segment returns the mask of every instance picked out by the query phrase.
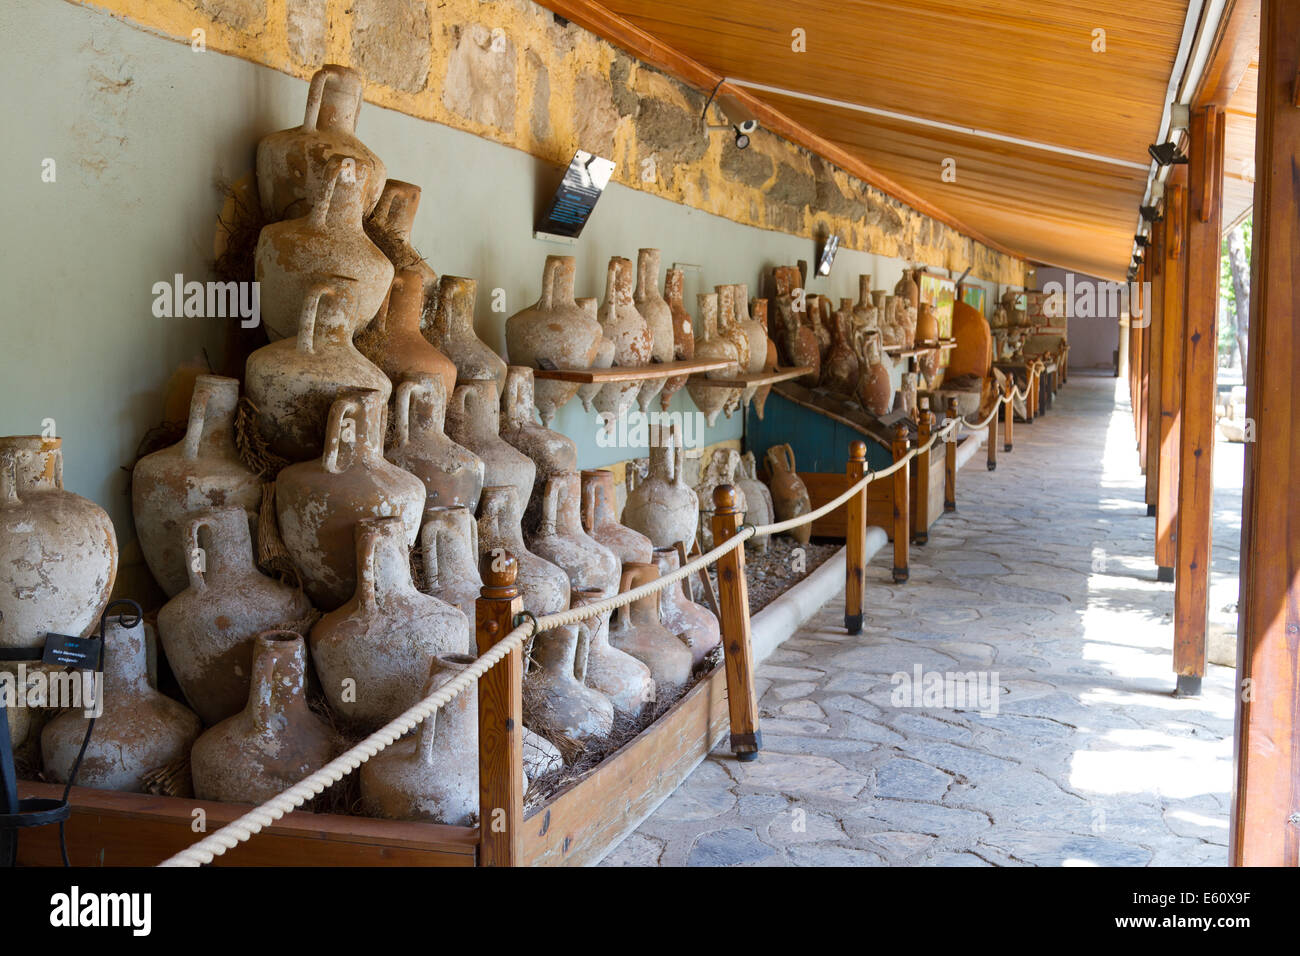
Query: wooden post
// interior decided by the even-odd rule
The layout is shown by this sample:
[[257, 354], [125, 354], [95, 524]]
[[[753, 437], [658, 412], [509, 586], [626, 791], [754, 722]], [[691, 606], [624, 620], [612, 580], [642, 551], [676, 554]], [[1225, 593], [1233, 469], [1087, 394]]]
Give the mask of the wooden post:
[[[479, 679], [478, 693], [480, 825], [478, 866], [518, 866], [522, 858], [523, 809], [522, 696], [523, 663], [521, 649], [514, 649]], [[476, 604], [476, 643], [480, 656], [512, 631], [514, 618], [524, 608], [516, 582], [518, 569], [517, 559], [504, 549], [485, 554], [480, 568], [484, 584]]]
[[[1144, 475], [1148, 469], [1147, 446], [1149, 403], [1149, 377], [1151, 336], [1150, 319], [1146, 303], [1135, 298], [1133, 306], [1139, 333], [1139, 367], [1137, 417], [1137, 442], [1139, 469]], [[1138, 272], [1138, 281], [1144, 281], [1149, 271], [1147, 261], [1148, 256], [1144, 256], [1142, 264]]]
[[1192, 111], [1189, 189], [1194, 205], [1188, 218], [1186, 320], [1184, 344], [1183, 417], [1178, 505], [1179, 523], [1176, 545], [1174, 618], [1174, 663], [1178, 696], [1197, 696], [1205, 670], [1212, 513], [1212, 466], [1214, 446], [1214, 388], [1217, 363], [1217, 322], [1220, 259], [1221, 175], [1224, 140], [1224, 114], [1212, 106]]
[[[849, 634], [857, 634], [861, 632], [863, 621], [866, 558], [865, 548], [868, 487], [864, 487], [861, 492], [850, 498], [846, 505], [846, 553], [845, 628]], [[858, 482], [866, 473], [866, 443], [861, 440], [855, 440], [850, 443], [846, 474], [850, 486]]]
[[1177, 496], [1182, 404], [1182, 356], [1185, 324], [1186, 258], [1184, 251], [1186, 199], [1186, 165], [1174, 166], [1166, 194], [1164, 228], [1166, 261], [1162, 276], [1164, 330], [1161, 345], [1159, 452], [1160, 459], [1157, 480], [1155, 557], [1158, 581], [1172, 583], [1174, 579]]
[[998, 418], [998, 410], [996, 406], [989, 419], [987, 441], [987, 470], [992, 471], [997, 468]]
[[956, 462], [957, 430], [950, 425], [958, 418], [958, 407], [956, 398], [950, 397], [947, 402], [946, 417], [949, 430], [946, 434], [945, 449], [945, 484], [944, 507], [945, 512], [953, 512], [957, 511], [955, 496], [955, 490], [957, 467]]
[[1147, 282], [1138, 287], [1146, 299], [1146, 290], [1150, 289], [1149, 300], [1144, 303], [1144, 314], [1150, 334], [1146, 432], [1147, 468], [1145, 495], [1148, 516], [1157, 516], [1159, 473], [1164, 464], [1159, 453], [1159, 432], [1162, 413], [1163, 394], [1161, 389], [1163, 342], [1165, 323], [1163, 312], [1163, 299], [1164, 247], [1162, 223], [1154, 223], [1151, 228], [1151, 241], [1148, 247], [1146, 274]]
[[1006, 396], [1007, 400], [1004, 406], [1004, 420], [1003, 424], [1004, 438], [1003, 450], [1010, 453], [1013, 448], [1014, 393], [1016, 389], [1014, 377], [1009, 375], [1006, 386]]
[[[743, 544], [724, 555], [717, 563], [721, 627], [731, 727], [730, 746], [739, 761], [753, 761], [761, 749], [761, 734], [758, 723], [757, 701], [754, 689], [754, 668]], [[737, 505], [736, 490], [730, 485], [723, 484], [713, 490], [714, 513], [712, 517], [712, 528], [715, 547], [724, 543], [740, 531], [743, 515]]]
[[1300, 142], [1300, 110], [1293, 103], [1300, 69], [1300, 6], [1289, 0], [1263, 0], [1259, 56], [1254, 223], [1248, 358], [1247, 422], [1254, 422], [1255, 440], [1246, 444], [1239, 606], [1236, 742], [1236, 781], [1229, 845], [1233, 865], [1296, 866], [1300, 858], [1300, 532], [1300, 486], [1296, 479], [1300, 458], [1300, 290], [1296, 282], [1296, 264], [1300, 259], [1300, 192], [1295, 171]]
[[[928, 541], [929, 511], [930, 497], [929, 493], [933, 455], [931, 449], [919, 452], [915, 459], [916, 484], [915, 521], [916, 526], [913, 530], [913, 543], [924, 546]], [[933, 435], [935, 416], [929, 408], [929, 397], [922, 397], [918, 411], [918, 449], [923, 449]]]
[[[905, 465], [893, 474], [893, 487], [894, 527], [893, 531], [894, 559], [892, 574], [895, 583], [905, 583], [909, 576], [909, 522], [910, 516], [909, 493], [909, 465]], [[908, 454], [910, 442], [907, 426], [901, 420], [895, 426], [891, 448], [894, 461], [898, 462]]]

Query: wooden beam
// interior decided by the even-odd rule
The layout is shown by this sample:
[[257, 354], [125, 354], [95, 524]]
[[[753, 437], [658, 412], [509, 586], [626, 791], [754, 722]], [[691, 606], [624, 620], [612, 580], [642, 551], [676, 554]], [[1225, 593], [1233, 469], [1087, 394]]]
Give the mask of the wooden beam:
[[1229, 852], [1234, 865], [1296, 866], [1300, 860], [1300, 483], [1300, 378], [1295, 374], [1300, 359], [1300, 181], [1297, 177], [1297, 154], [1300, 150], [1300, 110], [1294, 101], [1300, 58], [1300, 5], [1291, 0], [1264, 0], [1262, 7], [1248, 370], [1247, 420], [1255, 423], [1255, 441], [1247, 443], [1242, 533], [1237, 677], [1243, 692], [1238, 695], [1236, 730], [1236, 781]]
[[[916, 477], [916, 495], [914, 503], [913, 543], [924, 546], [928, 541], [928, 529], [931, 520], [929, 506], [931, 478], [931, 466], [933, 458], [931, 449], [920, 451], [914, 460], [914, 469]], [[918, 432], [917, 445], [918, 449], [924, 448], [932, 435], [935, 416], [929, 409], [928, 398], [922, 398], [918, 414]]]
[[1164, 235], [1161, 222], [1152, 226], [1148, 258], [1150, 265], [1144, 285], [1140, 286], [1146, 306], [1150, 335], [1147, 403], [1147, 468], [1146, 499], [1148, 516], [1155, 516], [1157, 512], [1159, 473], [1164, 464], [1159, 453], [1160, 446], [1159, 435], [1163, 404], [1163, 394], [1161, 389], [1163, 342], [1166, 321], [1163, 313]]
[[[733, 752], [740, 761], [756, 760], [762, 747], [754, 682], [754, 667], [744, 549], [742, 544], [719, 558], [717, 564], [721, 629], [731, 725], [730, 744]], [[712, 526], [715, 547], [724, 544], [739, 532], [744, 515], [738, 506], [738, 494], [733, 486], [724, 484], [714, 488]]]
[[1224, 114], [1212, 106], [1193, 110], [1191, 125], [1192, 148], [1189, 169], [1189, 192], [1193, 198], [1187, 225], [1186, 315], [1178, 501], [1179, 529], [1176, 544], [1174, 622], [1174, 665], [1179, 696], [1198, 695], [1205, 669], [1212, 516], [1214, 435], [1214, 392], [1218, 350], [1217, 329], [1220, 264], [1221, 162], [1224, 140]]
[[[1135, 420], [1139, 467], [1144, 474], [1147, 470], [1147, 430], [1150, 351], [1150, 321], [1145, 302], [1133, 300], [1130, 306], [1137, 329], [1138, 341], [1138, 354]], [[1146, 281], [1148, 266], [1145, 257], [1137, 275], [1138, 281]]]
[[[846, 557], [845, 626], [848, 633], [853, 635], [861, 632], [863, 621], [866, 555], [866, 536], [869, 486], [848, 501], [845, 507], [846, 515]], [[866, 457], [867, 447], [864, 441], [856, 439], [850, 443], [846, 472], [847, 481], [850, 487], [865, 476], [867, 469]]]
[[[519, 866], [522, 861], [523, 836], [522, 687], [523, 667], [521, 650], [517, 648], [479, 678], [478, 699], [480, 822], [479, 866]], [[481, 569], [484, 584], [476, 605], [476, 644], [479, 655], [486, 653], [512, 630], [514, 617], [524, 609], [517, 583], [518, 564], [516, 558], [505, 550], [485, 554]]]
[[[894, 556], [892, 576], [895, 583], [905, 583], [909, 576], [909, 524], [910, 518], [909, 487], [912, 462], [908, 463], [893, 473], [893, 534]], [[893, 459], [896, 463], [908, 454], [910, 441], [908, 429], [901, 420], [895, 427], [891, 445]]]
[[[957, 511], [956, 498], [956, 488], [957, 464], [956, 460], [957, 442], [956, 430], [950, 430], [947, 434], [944, 445], [945, 451], [944, 459], [945, 465], [944, 512], [953, 512]], [[956, 397], [949, 397], [947, 402], [946, 415], [947, 422], [953, 422], [959, 415]]]
[[1164, 229], [1165, 264], [1162, 275], [1164, 331], [1161, 346], [1161, 403], [1158, 446], [1160, 462], [1158, 474], [1155, 557], [1158, 581], [1172, 583], [1174, 578], [1178, 475], [1182, 412], [1183, 347], [1185, 332], [1186, 259], [1183, 253], [1183, 237], [1186, 226], [1186, 171], [1184, 165], [1174, 169], [1166, 195]]

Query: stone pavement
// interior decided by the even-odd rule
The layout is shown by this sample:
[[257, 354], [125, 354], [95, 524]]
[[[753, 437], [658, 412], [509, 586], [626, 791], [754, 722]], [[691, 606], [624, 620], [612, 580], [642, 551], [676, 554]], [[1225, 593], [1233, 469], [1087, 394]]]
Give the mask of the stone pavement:
[[[858, 637], [844, 634], [842, 599], [833, 601], [760, 667], [757, 676], [765, 750], [756, 762], [738, 763], [723, 745], [628, 838], [608, 855], [603, 865], [1224, 865], [1231, 778], [1234, 670], [1211, 665], [1200, 699], [1174, 700], [1171, 661], [1173, 585], [1156, 583], [1152, 550], [1155, 519], [1147, 517], [1123, 380], [1075, 374], [1046, 417], [1015, 428], [1015, 448], [989, 473], [980, 454], [958, 476], [958, 512], [940, 518], [926, 547], [913, 547], [911, 581], [892, 585], [888, 548], [878, 554], [868, 570], [867, 625]], [[932, 675], [971, 675], [997, 690], [980, 704], [931, 686]], [[911, 697], [891, 677], [919, 673], [922, 691]], [[1235, 527], [1226, 527], [1223, 539], [1235, 548]]]

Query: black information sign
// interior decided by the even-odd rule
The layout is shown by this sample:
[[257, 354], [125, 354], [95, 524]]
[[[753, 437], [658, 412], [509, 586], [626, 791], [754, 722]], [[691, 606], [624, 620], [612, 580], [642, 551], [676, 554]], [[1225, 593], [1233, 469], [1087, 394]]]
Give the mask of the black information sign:
[[579, 149], [570, 164], [547, 209], [536, 227], [536, 232], [576, 239], [581, 233], [615, 168], [615, 163]]
[[57, 634], [50, 631], [47, 635], [42, 661], [46, 664], [93, 671], [98, 669], [102, 639], [98, 636], [84, 637]]

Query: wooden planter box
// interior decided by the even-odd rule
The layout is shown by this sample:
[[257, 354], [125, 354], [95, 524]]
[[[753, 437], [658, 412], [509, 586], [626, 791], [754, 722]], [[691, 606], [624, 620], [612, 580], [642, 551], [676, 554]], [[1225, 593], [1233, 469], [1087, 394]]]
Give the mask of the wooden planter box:
[[[718, 666], [656, 722], [601, 763], [592, 773], [569, 786], [525, 819], [524, 858], [528, 865], [579, 865], [594, 862], [631, 831], [692, 771], [729, 731], [725, 671]], [[476, 866], [478, 828], [295, 811], [213, 861], [223, 866]], [[208, 834], [247, 812], [247, 806], [74, 787], [71, 795], [72, 815], [65, 827], [70, 862], [74, 866], [154, 866], [196, 842], [205, 834], [193, 830], [197, 810], [203, 810]], [[61, 866], [57, 826], [20, 830], [19, 866]], [[19, 781], [20, 797], [60, 798], [63, 786]]]

